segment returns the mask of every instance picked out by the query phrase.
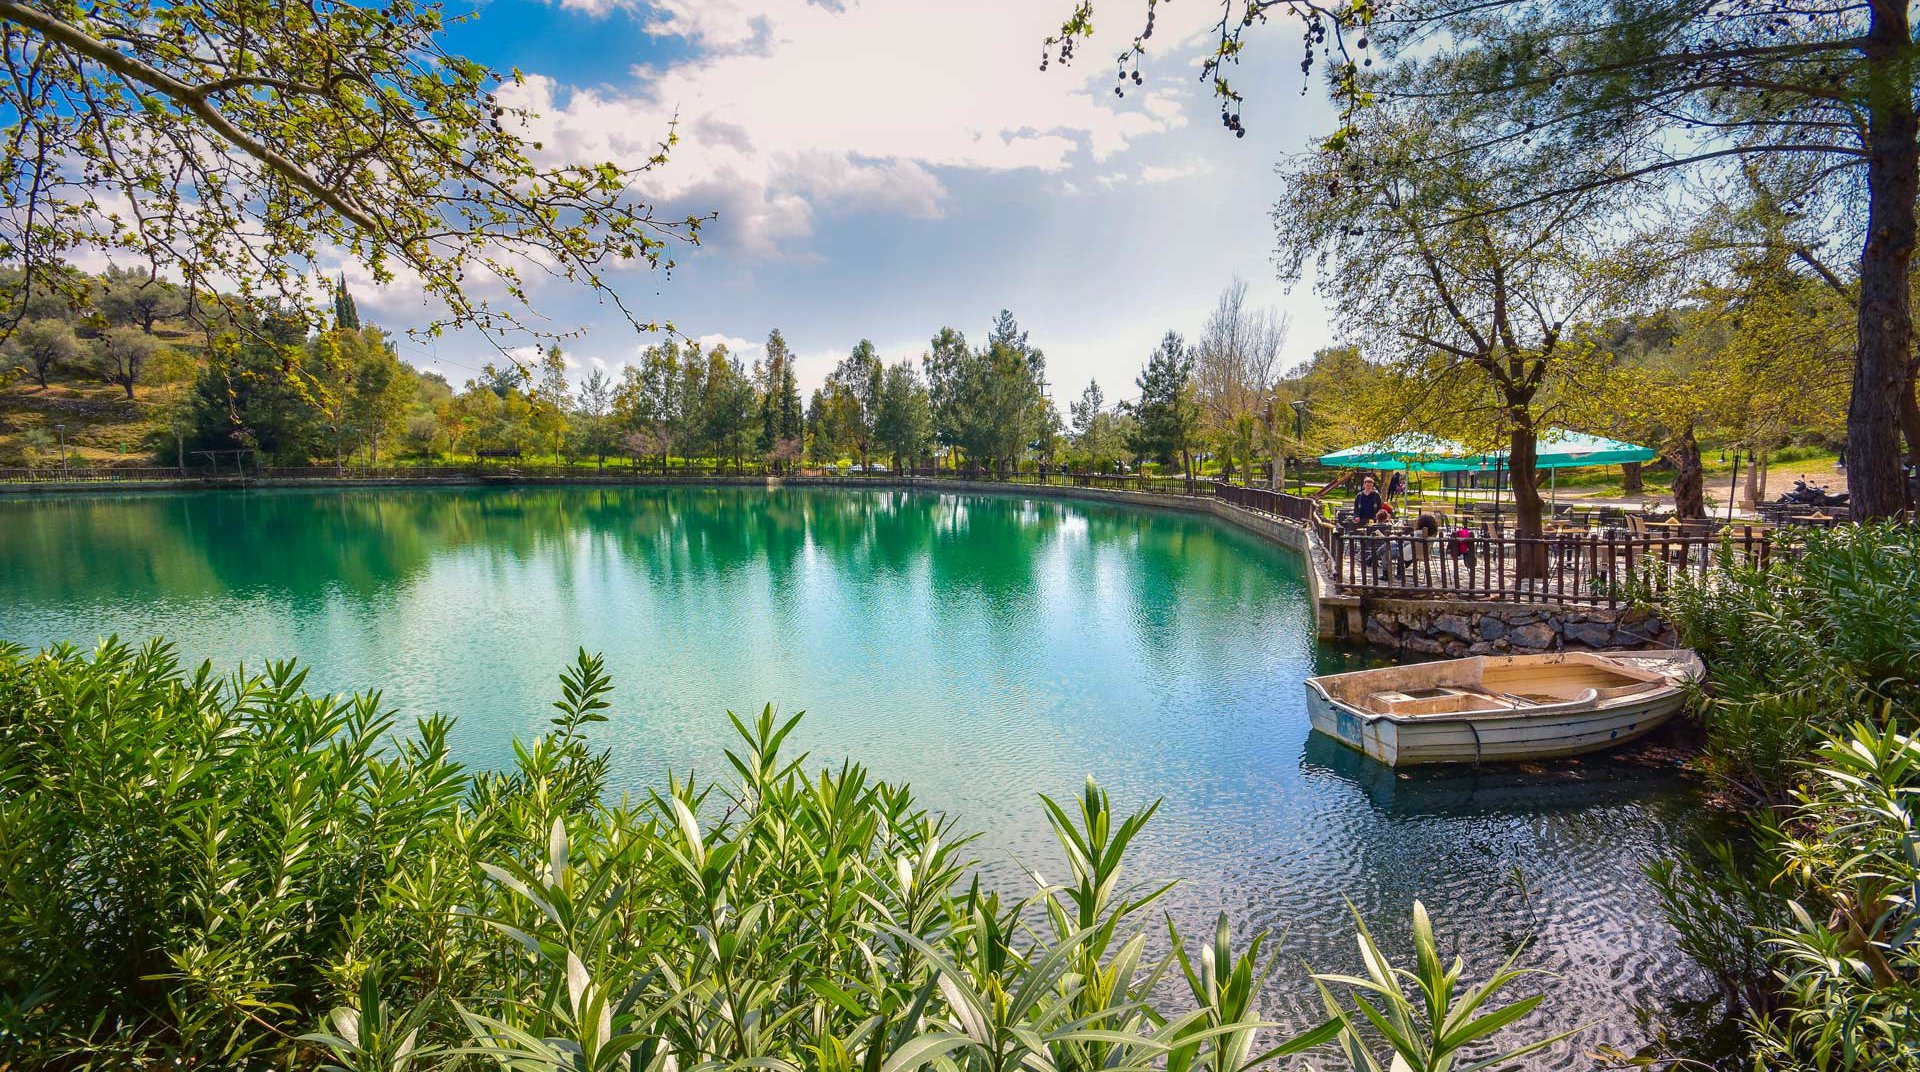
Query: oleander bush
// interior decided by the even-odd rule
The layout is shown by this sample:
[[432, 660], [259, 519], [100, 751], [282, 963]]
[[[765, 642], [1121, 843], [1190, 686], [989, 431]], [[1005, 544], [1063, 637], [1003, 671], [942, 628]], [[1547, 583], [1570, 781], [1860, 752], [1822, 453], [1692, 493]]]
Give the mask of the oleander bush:
[[1042, 802], [1067, 862], [1066, 881], [1016, 896], [988, 889], [970, 865], [967, 835], [855, 763], [813, 772], [781, 750], [798, 719], [740, 719], [731, 779], [715, 785], [670, 782], [637, 798], [608, 798], [608, 758], [588, 745], [588, 728], [607, 717], [611, 686], [598, 659], [584, 654], [563, 676], [551, 732], [517, 747], [511, 771], [471, 772], [449, 759], [450, 720], [429, 717], [400, 735], [376, 696], [313, 697], [292, 663], [232, 678], [182, 667], [168, 646], [107, 643], [93, 651], [0, 652], [0, 1068], [610, 1069], [1033, 1070], [1150, 1069], [1234, 1072], [1310, 1051], [1357, 1068], [1455, 1072], [1511, 1061], [1559, 1037], [1500, 1046], [1540, 998], [1497, 1003], [1524, 973], [1510, 962], [1472, 987], [1440, 955], [1424, 910], [1414, 905], [1415, 966], [1396, 968], [1360, 926], [1363, 976], [1319, 976], [1328, 1019], [1290, 1038], [1260, 1016], [1257, 994], [1275, 962], [1264, 935], [1236, 939], [1226, 918], [1197, 946], [1156, 919], [1163, 888], [1140, 888], [1127, 876], [1124, 854], [1154, 809], [1120, 817], [1095, 783], [1071, 803]]
[[1785, 802], [1804, 769], [1830, 739], [1855, 723], [1876, 721], [1884, 713], [1912, 727], [1920, 716], [1920, 525], [1881, 523], [1806, 532], [1803, 545], [1759, 568], [1728, 562], [1708, 578], [1679, 577], [1667, 600], [1683, 640], [1708, 658], [1712, 690], [1699, 712], [1707, 737], [1702, 760], [1719, 787], [1759, 805]]
[[1744, 1017], [1754, 1068], [1832, 1072], [1920, 1069], [1920, 917], [1920, 835], [1913, 816], [1920, 803], [1920, 527], [1882, 523], [1810, 533], [1801, 552], [1758, 569], [1728, 566], [1725, 577], [1683, 582], [1670, 602], [1683, 638], [1705, 656], [1711, 673], [1698, 712], [1707, 737], [1699, 761], [1715, 784], [1749, 816], [1747, 845], [1658, 862], [1649, 871], [1682, 942], [1720, 983], [1734, 1012]]

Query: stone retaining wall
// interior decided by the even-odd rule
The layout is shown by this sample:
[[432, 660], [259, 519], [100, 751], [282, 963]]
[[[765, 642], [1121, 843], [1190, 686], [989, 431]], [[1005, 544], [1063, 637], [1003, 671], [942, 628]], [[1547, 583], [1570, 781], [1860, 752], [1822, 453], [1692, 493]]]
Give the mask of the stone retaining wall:
[[1497, 653], [1524, 654], [1568, 650], [1608, 650], [1678, 647], [1678, 639], [1671, 625], [1656, 614], [1643, 609], [1514, 604], [1463, 601], [1368, 599], [1362, 604], [1363, 639], [1371, 645], [1436, 655], [1457, 656]]

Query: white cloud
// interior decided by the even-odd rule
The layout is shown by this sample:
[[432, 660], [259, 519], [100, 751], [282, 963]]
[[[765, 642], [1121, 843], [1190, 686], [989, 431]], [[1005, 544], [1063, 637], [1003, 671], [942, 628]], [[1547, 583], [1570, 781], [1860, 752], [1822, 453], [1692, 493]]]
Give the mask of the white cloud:
[[[817, 212], [862, 212], [936, 219], [949, 195], [940, 170], [1068, 172], [1083, 157], [1107, 162], [1138, 140], [1185, 125], [1183, 83], [1149, 84], [1121, 99], [1113, 96], [1110, 68], [1087, 60], [1118, 51], [1102, 39], [1080, 45], [1081, 63], [1039, 72], [1039, 43], [1058, 26], [1058, 12], [1029, 0], [946, 0], [832, 4], [793, 0], [562, 0], [564, 6], [600, 14], [619, 6], [646, 12], [648, 32], [684, 37], [702, 50], [690, 60], [638, 71], [635, 91], [567, 87], [544, 75], [505, 89], [504, 99], [539, 114], [530, 130], [549, 158], [576, 161], [611, 159], [635, 166], [651, 155], [677, 115], [680, 140], [666, 166], [645, 176], [639, 192], [672, 213], [719, 211], [707, 239], [761, 258], [794, 255], [813, 232]], [[1167, 9], [1160, 17], [1160, 40], [1178, 40], [1205, 23], [1205, 11]]]
[[760, 356], [764, 350], [764, 344], [740, 337], [717, 333], [710, 333], [694, 338], [704, 351], [711, 351], [715, 346], [724, 345], [731, 356], [737, 358], [745, 365], [750, 367]]
[[1149, 184], [1162, 183], [1207, 174], [1212, 171], [1212, 166], [1205, 161], [1196, 161], [1188, 164], [1173, 166], [1159, 166], [1149, 165], [1141, 168], [1138, 175], [1138, 181]]

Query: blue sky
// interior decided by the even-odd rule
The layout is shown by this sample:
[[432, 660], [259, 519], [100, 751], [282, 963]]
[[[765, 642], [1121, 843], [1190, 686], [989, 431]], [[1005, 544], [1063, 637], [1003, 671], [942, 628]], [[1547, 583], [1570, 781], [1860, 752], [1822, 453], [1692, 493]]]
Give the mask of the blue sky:
[[[1164, 330], [1197, 331], [1218, 292], [1237, 275], [1290, 316], [1289, 365], [1330, 341], [1330, 330], [1309, 287], [1285, 293], [1271, 270], [1273, 165], [1332, 122], [1319, 89], [1303, 96], [1290, 27], [1270, 25], [1238, 81], [1248, 92], [1247, 137], [1236, 140], [1218, 124], [1217, 106], [1196, 77], [1213, 5], [1197, 0], [1163, 1], [1145, 86], [1118, 100], [1108, 62], [1145, 8], [1138, 0], [1104, 0], [1102, 34], [1068, 70], [1037, 71], [1041, 42], [1072, 0], [484, 0], [473, 21], [449, 31], [454, 50], [529, 77], [511, 98], [543, 115], [535, 130], [551, 160], [640, 159], [677, 113], [682, 140], [666, 167], [647, 175], [635, 194], [675, 212], [719, 212], [701, 247], [681, 249], [672, 278], [635, 270], [615, 279], [628, 304], [700, 338], [726, 339], [750, 361], [775, 326], [800, 356], [802, 387], [811, 387], [859, 338], [871, 338], [889, 361], [917, 356], [942, 324], [979, 336], [999, 308], [1010, 308], [1048, 355], [1054, 396], [1063, 403], [1093, 377], [1119, 399]], [[587, 292], [552, 282], [535, 290], [535, 305], [557, 325], [586, 330], [565, 348], [585, 367], [618, 368], [649, 342]], [[428, 344], [401, 340], [404, 356], [459, 383], [496, 353], [486, 339], [460, 335]], [[354, 286], [363, 308], [394, 331], [423, 318], [418, 296], [402, 284], [376, 291], [364, 280]]]

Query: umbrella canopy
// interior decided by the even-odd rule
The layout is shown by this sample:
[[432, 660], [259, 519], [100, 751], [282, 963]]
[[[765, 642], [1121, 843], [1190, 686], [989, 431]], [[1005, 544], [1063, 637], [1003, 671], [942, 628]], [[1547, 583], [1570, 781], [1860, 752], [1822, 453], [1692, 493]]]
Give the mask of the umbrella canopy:
[[[1651, 461], [1658, 457], [1657, 452], [1650, 448], [1609, 438], [1556, 429], [1543, 434], [1538, 440], [1536, 450], [1536, 468], [1544, 470]], [[1507, 451], [1498, 451], [1466, 458], [1463, 467], [1478, 471], [1489, 471], [1506, 463]]]
[[1320, 456], [1319, 462], [1328, 466], [1345, 469], [1387, 469], [1406, 468], [1430, 471], [1454, 471], [1468, 467], [1464, 461], [1465, 449], [1455, 441], [1418, 433], [1405, 433]]

